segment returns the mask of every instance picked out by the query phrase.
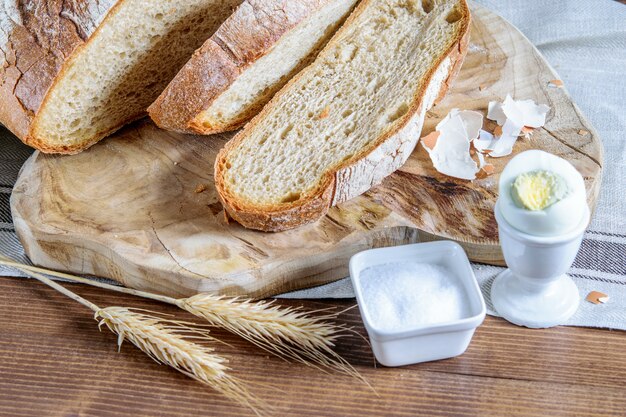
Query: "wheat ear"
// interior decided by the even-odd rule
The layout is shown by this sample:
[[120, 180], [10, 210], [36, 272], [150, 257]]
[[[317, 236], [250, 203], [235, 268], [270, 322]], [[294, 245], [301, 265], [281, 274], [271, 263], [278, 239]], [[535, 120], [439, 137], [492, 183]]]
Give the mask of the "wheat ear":
[[228, 398], [240, 404], [250, 408], [259, 416], [259, 410], [265, 407], [260, 400], [249, 393], [240, 381], [228, 374], [227, 359], [213, 353], [213, 348], [191, 342], [187, 338], [198, 336], [203, 340], [209, 337], [206, 330], [189, 327], [183, 323], [163, 319], [136, 312], [124, 307], [107, 307], [96, 312], [95, 317], [99, 322], [99, 327], [105, 325], [114, 333], [118, 334], [118, 346], [127, 339], [158, 363], [165, 364], [194, 379], [209, 386]]
[[336, 317], [335, 313], [314, 317], [310, 316], [310, 312], [295, 308], [282, 308], [269, 302], [247, 300], [204, 293], [187, 298], [177, 299], [161, 295], [103, 283], [64, 273], [16, 263], [0, 256], [0, 263], [23, 270], [38, 272], [98, 287], [151, 299], [175, 305], [193, 314], [206, 320], [212, 325], [223, 328], [247, 340], [268, 352], [285, 359], [293, 359], [305, 364], [323, 369], [331, 369], [357, 378], [367, 383], [359, 373], [344, 359], [332, 350], [335, 340], [353, 329], [332, 322]]
[[105, 325], [114, 333], [118, 335], [118, 347], [121, 347], [124, 340], [128, 340], [158, 363], [165, 364], [194, 379], [209, 386], [228, 398], [251, 409], [259, 416], [266, 405], [248, 391], [239, 380], [228, 373], [227, 360], [219, 355], [214, 354], [212, 348], [189, 341], [190, 338], [210, 339], [207, 330], [188, 326], [183, 322], [163, 319], [134, 311], [124, 307], [110, 307], [102, 308], [42, 275], [24, 268], [18, 268], [29, 275], [92, 310], [100, 328]]
[[177, 300], [176, 304], [191, 313], [206, 320], [213, 325], [218, 326], [238, 335], [265, 350], [280, 357], [292, 359], [309, 365], [330, 369], [362, 379], [355, 369], [332, 349], [337, 338], [343, 336], [350, 329], [332, 322], [336, 315], [329, 314], [313, 317], [310, 313], [298, 308], [285, 308], [274, 305], [274, 301], [268, 302], [226, 297], [205, 293], [201, 293], [188, 298]]

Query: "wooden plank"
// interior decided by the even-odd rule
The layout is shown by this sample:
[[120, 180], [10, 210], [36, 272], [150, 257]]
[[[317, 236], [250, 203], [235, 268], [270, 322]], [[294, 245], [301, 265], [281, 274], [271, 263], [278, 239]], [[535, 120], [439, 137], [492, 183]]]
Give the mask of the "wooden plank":
[[[378, 397], [363, 385], [349, 378], [325, 374], [302, 365], [281, 361], [222, 331], [213, 333], [229, 345], [217, 346], [219, 352], [229, 357], [235, 374], [252, 383], [251, 389], [275, 407], [274, 415], [314, 416], [416, 416], [500, 416], [575, 415], [585, 416], [622, 415], [626, 407], [626, 352], [623, 348], [625, 332], [566, 327], [542, 330], [519, 328], [493, 317], [487, 317], [464, 355], [453, 359], [398, 368], [375, 368], [369, 346], [357, 334], [340, 341], [336, 350], [353, 364], [378, 391]], [[74, 302], [33, 280], [14, 278], [0, 278], [0, 416], [112, 416], [116, 415], [153, 416], [236, 416], [253, 414], [228, 402], [207, 388], [164, 366], [157, 365], [132, 345], [125, 345], [117, 353], [115, 336], [107, 330], [99, 332], [90, 312]], [[133, 306], [171, 314], [181, 319], [192, 319], [188, 314], [158, 303], [117, 294], [94, 288], [67, 284], [73, 290], [102, 306], [113, 305]], [[353, 305], [354, 300], [332, 301], [280, 301], [284, 305], [303, 305], [308, 308], [335, 307], [340, 310]], [[353, 326], [358, 334], [365, 335], [357, 308], [341, 314], [339, 321]]]
[[[230, 136], [194, 137], [165, 132], [145, 121], [136, 123], [81, 154], [67, 157], [36, 154], [27, 162], [15, 187], [12, 206], [16, 229], [30, 258], [37, 264], [56, 269], [110, 277], [131, 287], [178, 296], [204, 291], [265, 296], [324, 283], [346, 276], [349, 256], [363, 249], [444, 238], [459, 241], [473, 260], [490, 263], [502, 263], [493, 208], [497, 194], [498, 174], [510, 158], [491, 158], [497, 174], [471, 182], [446, 177], [436, 172], [420, 144], [404, 166], [369, 192], [330, 210], [328, 215], [314, 224], [278, 234], [261, 233], [226, 223], [212, 181], [214, 155]], [[475, 5], [469, 52], [460, 74], [445, 100], [426, 115], [424, 135], [453, 107], [485, 111], [490, 100], [503, 100], [508, 92], [518, 99], [532, 98], [551, 107], [546, 126], [516, 145], [515, 153], [532, 148], [546, 150], [570, 160], [585, 178], [590, 206], [594, 206], [601, 177], [602, 153], [600, 139], [572, 101], [565, 89], [548, 87], [548, 81], [558, 77], [537, 51], [513, 26], [484, 8]], [[207, 187], [204, 192], [195, 192], [199, 184]]]

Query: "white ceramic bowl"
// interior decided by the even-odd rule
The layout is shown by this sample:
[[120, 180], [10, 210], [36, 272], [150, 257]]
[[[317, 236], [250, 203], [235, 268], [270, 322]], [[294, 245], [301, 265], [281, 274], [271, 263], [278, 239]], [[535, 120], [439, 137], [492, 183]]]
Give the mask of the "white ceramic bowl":
[[[399, 366], [454, 357], [465, 352], [476, 328], [483, 322], [486, 312], [485, 303], [466, 254], [460, 245], [451, 241], [439, 241], [368, 250], [358, 253], [351, 258], [349, 266], [351, 278], [362, 318], [370, 339], [373, 351], [378, 361], [385, 366]], [[401, 331], [391, 331], [379, 328], [372, 323], [367, 308], [363, 303], [362, 289], [360, 281], [360, 273], [365, 269], [376, 265], [404, 261], [412, 261], [438, 264], [445, 267], [455, 275], [459, 285], [463, 285], [469, 306], [470, 316], [459, 320], [408, 328]]]

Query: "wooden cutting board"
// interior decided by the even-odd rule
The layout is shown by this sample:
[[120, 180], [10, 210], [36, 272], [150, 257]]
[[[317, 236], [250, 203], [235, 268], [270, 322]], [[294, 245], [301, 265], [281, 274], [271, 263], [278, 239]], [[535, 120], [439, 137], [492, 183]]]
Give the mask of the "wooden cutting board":
[[[162, 131], [148, 121], [139, 121], [75, 157], [34, 154], [23, 167], [11, 200], [16, 230], [32, 262], [45, 267], [112, 278], [128, 286], [176, 296], [189, 295], [203, 290], [260, 297], [317, 285], [345, 277], [350, 255], [368, 248], [439, 239], [454, 239], [462, 244], [473, 261], [502, 264], [497, 237], [497, 228], [492, 211], [497, 195], [498, 174], [510, 157], [491, 159], [497, 174], [471, 182], [438, 175], [420, 144], [403, 167], [370, 192], [332, 209], [317, 223], [286, 232], [271, 234], [247, 230], [236, 224], [227, 224], [213, 186], [212, 172], [215, 155], [231, 134], [207, 137], [189, 136]], [[516, 99], [532, 98], [551, 107], [545, 127], [536, 131], [530, 139], [517, 141], [515, 154], [528, 149], [543, 149], [570, 160], [585, 177], [590, 206], [594, 207], [601, 179], [602, 151], [600, 139], [563, 88], [549, 87], [548, 81], [559, 78], [533, 46], [513, 26], [485, 8], [474, 6], [469, 51], [459, 77], [443, 102], [428, 113], [423, 134], [427, 134], [454, 107], [485, 112], [489, 100], [503, 100], [508, 92]]]

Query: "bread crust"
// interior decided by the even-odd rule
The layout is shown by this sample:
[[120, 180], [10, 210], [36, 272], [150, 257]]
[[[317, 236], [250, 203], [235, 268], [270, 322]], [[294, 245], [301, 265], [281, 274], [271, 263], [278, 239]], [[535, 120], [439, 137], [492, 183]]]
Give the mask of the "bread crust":
[[[291, 229], [316, 220], [325, 215], [330, 207], [363, 193], [404, 164], [418, 141], [424, 116], [429, 106], [423, 109], [425, 92], [431, 84], [436, 73], [445, 62], [449, 62], [447, 74], [437, 87], [432, 105], [440, 101], [445, 95], [451, 83], [460, 69], [468, 47], [471, 16], [466, 0], [458, 0], [461, 24], [457, 37], [434, 65], [426, 76], [427, 81], [414, 96], [408, 111], [392, 129], [384, 134], [370, 146], [364, 149], [349, 160], [340, 164], [325, 174], [314, 189], [293, 203], [262, 205], [242, 201], [230, 193], [225, 184], [224, 177], [229, 152], [243, 141], [248, 130], [253, 129], [271, 108], [272, 104], [300, 77], [302, 73], [293, 78], [256, 117], [221, 150], [217, 157], [214, 168], [214, 176], [218, 195], [229, 216], [245, 227], [263, 231], [275, 232]], [[379, 157], [371, 158], [377, 151], [391, 155], [400, 155], [382, 166], [381, 172], [372, 176], [371, 160]], [[366, 3], [372, 0], [363, 0], [335, 36], [339, 36], [366, 7]], [[372, 179], [363, 183], [358, 175], [364, 173]]]
[[[6, 51], [4, 65], [0, 72], [0, 123], [4, 124], [25, 143], [45, 153], [68, 154], [76, 154], [90, 147], [100, 140], [131, 122], [142, 118], [146, 115], [145, 111], [135, 114], [130, 114], [124, 120], [109, 128], [103, 129], [81, 143], [69, 145], [52, 145], [47, 142], [47, 138], [37, 136], [39, 119], [38, 114], [44, 111], [51, 92], [67, 72], [71, 65], [98, 35], [102, 28], [127, 4], [127, 0], [47, 0], [31, 1], [36, 5], [31, 7], [21, 6], [19, 0], [7, 0], [7, 3], [14, 4], [14, 14], [0, 7], [0, 54]], [[224, 13], [230, 13], [231, 7], [225, 8], [229, 2], [223, 1], [214, 3], [224, 8]], [[6, 45], [1, 48], [3, 30], [7, 35]], [[27, 80], [23, 86], [24, 94], [19, 95], [21, 80]], [[27, 70], [31, 76], [25, 78], [23, 74]]]
[[199, 48], [162, 93], [147, 110], [151, 118], [161, 128], [182, 133], [211, 134], [234, 130], [242, 126], [259, 109], [250, 109], [240, 121], [233, 124], [223, 124], [216, 121], [213, 125], [206, 125], [195, 118], [205, 110], [253, 63], [270, 52], [273, 46], [287, 33], [313, 13], [334, 0], [245, 0], [208, 40]]
[[50, 147], [32, 134], [37, 112], [43, 105], [48, 92], [62, 73], [67, 62], [80, 48], [88, 42], [108, 15], [120, 3], [115, 0], [78, 0], [71, 2], [60, 0], [43, 0], [33, 7], [28, 7], [17, 0], [6, 1], [0, 13], [0, 29], [5, 35], [0, 52], [2, 60], [2, 70], [0, 70], [0, 122], [27, 144], [44, 152], [65, 153], [76, 153], [84, 147]]

